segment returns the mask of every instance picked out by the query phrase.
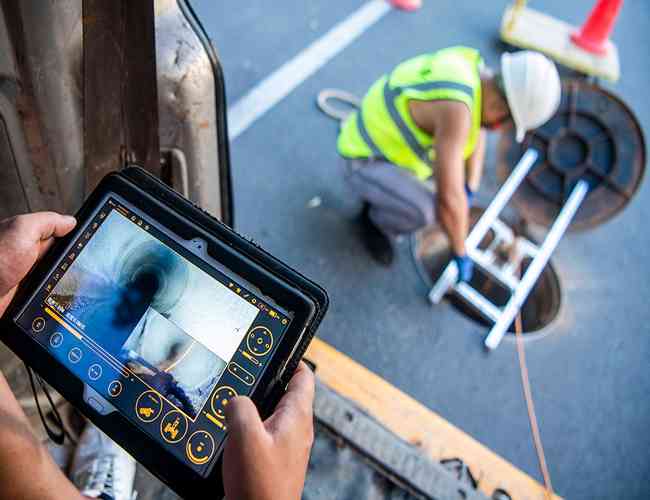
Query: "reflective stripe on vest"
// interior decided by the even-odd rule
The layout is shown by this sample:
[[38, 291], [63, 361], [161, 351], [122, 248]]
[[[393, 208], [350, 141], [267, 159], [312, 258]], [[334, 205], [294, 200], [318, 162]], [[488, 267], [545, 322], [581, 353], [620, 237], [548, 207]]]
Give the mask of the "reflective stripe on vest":
[[367, 130], [363, 116], [363, 111], [364, 110], [360, 109], [357, 114], [357, 128], [361, 137], [372, 151], [372, 158], [379, 160], [385, 160], [385, 157], [372, 139]]
[[[397, 97], [405, 90], [410, 89], [420, 91], [425, 91], [443, 89], [451, 89], [460, 91], [465, 93], [471, 98], [473, 98], [473, 91], [471, 87], [461, 83], [449, 81], [441, 81], [427, 82], [406, 86], [390, 87], [390, 81], [391, 77], [389, 74], [383, 89], [384, 102], [389, 115], [400, 132], [403, 138], [413, 152], [425, 163], [429, 163], [429, 153], [427, 149], [420, 144], [411, 130], [404, 121], [395, 104]], [[369, 134], [364, 121], [362, 110], [359, 110], [357, 120], [357, 126], [359, 133], [373, 153], [373, 158], [380, 159], [386, 159]]]

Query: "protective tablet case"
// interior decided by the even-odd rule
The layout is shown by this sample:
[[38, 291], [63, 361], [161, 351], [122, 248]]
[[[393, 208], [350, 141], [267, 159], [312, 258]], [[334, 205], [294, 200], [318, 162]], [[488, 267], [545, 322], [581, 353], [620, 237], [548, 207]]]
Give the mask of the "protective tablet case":
[[[265, 387], [261, 386], [251, 395], [257, 403], [262, 418], [269, 416], [284, 393], [285, 388], [315, 333], [327, 310], [329, 302], [327, 294], [324, 289], [269, 254], [253, 242], [246, 239], [174, 191], [157, 179], [138, 167], [130, 167], [119, 172], [108, 175], [77, 213], [81, 221], [90, 213], [91, 207], [102, 197], [101, 192], [115, 185], [115, 181], [127, 185], [134, 190], [152, 198], [167, 210], [184, 219], [211, 236], [222, 247], [226, 246], [247, 259], [260, 268], [273, 279], [286, 283], [305, 297], [310, 304], [311, 315], [305, 326], [305, 330], [289, 356], [283, 356], [282, 361], [288, 358], [282, 377]], [[9, 319], [16, 312], [16, 308], [28, 298], [30, 287], [37, 287], [39, 275], [54, 265], [56, 251], [64, 247], [73, 235], [61, 239], [27, 277], [1, 321], [0, 339], [24, 360], [44, 369], [48, 374], [46, 380], [65, 395], [76, 393], [77, 382], [64, 378], [64, 372], [54, 368], [56, 362], [43, 351], [33, 349], [30, 342], [25, 341], [21, 335], [14, 335], [16, 328]], [[134, 441], [125, 427], [116, 426], [102, 416], [89, 414], [84, 401], [70, 399], [94, 420], [97, 425], [118, 440], [129, 439], [129, 447], [144, 455], [143, 462], [147, 467], [157, 467], [158, 458], [150, 453], [145, 441]], [[201, 486], [209, 479], [198, 481], [183, 480], [176, 483], [173, 478], [165, 477], [158, 466], [158, 474], [161, 479], [180, 494], [193, 498], [201, 493]], [[220, 477], [220, 458], [209, 478]], [[212, 494], [218, 498], [220, 485], [210, 482]]]

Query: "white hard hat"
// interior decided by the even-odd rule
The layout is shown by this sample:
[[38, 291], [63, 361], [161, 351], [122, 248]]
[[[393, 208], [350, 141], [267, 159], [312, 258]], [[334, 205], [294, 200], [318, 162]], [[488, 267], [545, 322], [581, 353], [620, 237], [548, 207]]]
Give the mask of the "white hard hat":
[[553, 62], [539, 52], [525, 50], [513, 53], [503, 53], [501, 60], [501, 70], [507, 102], [516, 128], [516, 142], [522, 142], [527, 131], [534, 129], [542, 125], [552, 117], [558, 109], [561, 98], [561, 85], [559, 75]]

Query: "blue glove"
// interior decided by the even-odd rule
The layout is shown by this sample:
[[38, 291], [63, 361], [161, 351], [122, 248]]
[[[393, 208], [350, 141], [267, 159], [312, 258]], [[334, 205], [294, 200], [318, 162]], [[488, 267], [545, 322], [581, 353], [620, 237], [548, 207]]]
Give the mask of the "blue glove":
[[472, 279], [474, 267], [473, 261], [466, 255], [460, 256], [454, 254], [453, 261], [455, 262], [458, 269], [458, 277], [457, 282], [468, 282]]
[[468, 184], [465, 184], [465, 190], [467, 198], [468, 207], [471, 208], [473, 205], [474, 198], [475, 196], [475, 192], [471, 190], [471, 189]]

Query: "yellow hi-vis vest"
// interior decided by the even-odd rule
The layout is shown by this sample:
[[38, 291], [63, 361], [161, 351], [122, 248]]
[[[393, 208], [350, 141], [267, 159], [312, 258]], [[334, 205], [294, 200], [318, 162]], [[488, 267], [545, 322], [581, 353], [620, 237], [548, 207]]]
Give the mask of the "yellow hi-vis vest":
[[372, 85], [362, 101], [360, 110], [351, 114], [342, 125], [337, 144], [339, 153], [345, 158], [380, 158], [412, 171], [420, 180], [432, 176], [432, 163], [435, 159], [435, 139], [417, 126], [411, 117], [408, 108], [408, 101], [412, 99], [425, 101], [442, 100], [460, 101], [466, 104], [472, 115], [471, 130], [462, 156], [465, 160], [474, 152], [480, 132], [481, 116], [481, 82], [479, 72], [483, 62], [478, 50], [466, 47], [458, 46], [443, 49], [431, 54], [425, 54], [406, 61], [397, 66], [390, 74], [383, 76]]

